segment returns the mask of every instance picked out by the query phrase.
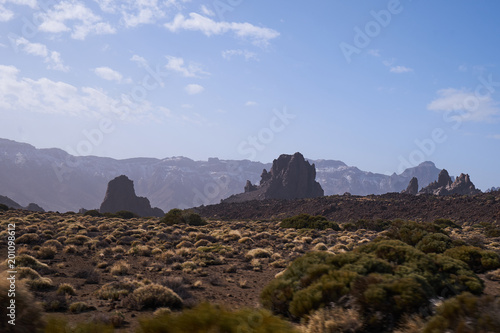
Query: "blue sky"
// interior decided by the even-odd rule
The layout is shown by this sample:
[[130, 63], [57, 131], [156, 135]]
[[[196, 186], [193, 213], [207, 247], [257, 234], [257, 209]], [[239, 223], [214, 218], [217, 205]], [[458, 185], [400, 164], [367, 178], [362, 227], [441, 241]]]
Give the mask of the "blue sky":
[[433, 2], [413, 0], [367, 1], [304, 1], [223, 0], [207, 1], [165, 0], [118, 1], [112, 0], [78, 1], [0, 0], [0, 137], [26, 142], [40, 148], [57, 147], [76, 155], [92, 155], [124, 158], [141, 156], [162, 158], [181, 155], [197, 160], [215, 156], [225, 159], [248, 159], [270, 162], [281, 154], [299, 151], [310, 159], [336, 159], [364, 170], [391, 174], [430, 159], [453, 175], [469, 173], [473, 182], [481, 189], [500, 185], [499, 165], [500, 125], [500, 57], [500, 3], [494, 0]]

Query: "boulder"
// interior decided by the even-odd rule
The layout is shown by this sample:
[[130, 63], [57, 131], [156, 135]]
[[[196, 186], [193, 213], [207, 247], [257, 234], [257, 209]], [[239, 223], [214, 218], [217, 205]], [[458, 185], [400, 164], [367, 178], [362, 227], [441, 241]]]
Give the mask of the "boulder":
[[316, 175], [315, 165], [308, 162], [304, 159], [303, 155], [298, 152], [293, 155], [282, 155], [273, 161], [273, 165], [269, 171], [263, 170], [259, 186], [251, 184], [248, 180], [245, 188], [245, 192], [240, 194], [234, 195], [222, 201], [224, 202], [240, 202], [252, 200], [277, 199], [287, 199], [310, 198], [323, 196], [324, 192], [319, 183], [315, 181]]
[[148, 199], [144, 197], [138, 197], [135, 193], [133, 181], [124, 175], [117, 177], [109, 182], [104, 200], [100, 207], [100, 213], [115, 213], [119, 211], [130, 211], [142, 217], [151, 216], [161, 217], [165, 214], [160, 208], [152, 208]]

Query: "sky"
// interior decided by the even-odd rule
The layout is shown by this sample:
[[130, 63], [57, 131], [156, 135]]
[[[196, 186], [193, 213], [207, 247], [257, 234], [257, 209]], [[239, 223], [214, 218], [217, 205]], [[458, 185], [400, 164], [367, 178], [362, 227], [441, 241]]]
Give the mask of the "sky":
[[463, 172], [482, 190], [500, 185], [500, 103], [500, 2], [493, 0], [474, 1], [446, 0], [433, 2], [420, 0], [349, 1], [179, 0], [62, 0], [0, 0], [0, 137], [31, 144], [38, 148], [60, 148], [74, 155], [92, 155], [116, 158], [185, 156], [199, 161], [212, 157], [270, 162], [281, 154], [299, 152], [308, 158], [340, 160], [363, 170], [387, 174], [398, 173], [429, 159], [456, 177]]

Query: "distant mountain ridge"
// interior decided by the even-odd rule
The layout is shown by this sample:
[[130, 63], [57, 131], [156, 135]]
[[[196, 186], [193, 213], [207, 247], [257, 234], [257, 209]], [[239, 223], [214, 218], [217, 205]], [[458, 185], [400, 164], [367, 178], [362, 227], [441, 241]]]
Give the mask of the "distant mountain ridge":
[[[248, 179], [254, 184], [259, 183], [263, 169], [270, 169], [271, 163], [254, 162], [247, 160], [221, 160], [217, 158], [210, 158], [206, 161], [195, 161], [185, 157], [174, 157], [162, 159], [150, 158], [137, 158], [121, 160], [93, 156], [75, 157], [59, 149], [38, 149], [28, 144], [0, 138], [0, 195], [6, 196], [24, 206], [33, 201], [46, 210], [59, 211], [77, 211], [81, 208], [92, 209], [99, 207], [105, 195], [108, 182], [119, 175], [125, 175], [134, 182], [137, 195], [147, 197], [153, 207], [158, 207], [166, 211], [172, 208], [186, 208], [217, 203], [230, 196], [242, 192]], [[326, 195], [350, 193], [354, 195], [382, 194], [389, 192], [399, 192], [405, 189], [413, 176], [418, 178], [419, 187], [424, 187], [436, 180], [440, 171], [432, 162], [425, 162], [416, 167], [407, 169], [401, 174], [386, 175], [363, 171], [340, 161], [330, 160], [307, 160], [316, 165], [316, 179], [321, 185]]]

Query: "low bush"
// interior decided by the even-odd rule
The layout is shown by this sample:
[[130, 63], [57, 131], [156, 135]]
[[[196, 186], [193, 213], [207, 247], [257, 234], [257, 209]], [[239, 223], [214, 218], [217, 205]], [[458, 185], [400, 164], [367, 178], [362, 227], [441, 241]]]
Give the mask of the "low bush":
[[161, 307], [167, 307], [173, 309], [180, 309], [183, 305], [182, 299], [173, 291], [171, 289], [161, 285], [152, 283], [135, 289], [129, 297], [129, 307], [139, 310], [150, 309], [155, 309]]
[[[11, 312], [11, 301], [13, 298], [9, 296], [9, 289], [11, 289], [11, 283], [6, 272], [0, 273], [0, 315], [2, 319], [0, 321], [0, 332], [10, 333], [19, 332], [36, 332], [43, 326], [42, 311], [41, 306], [37, 303], [32, 295], [21, 281], [16, 281], [15, 292], [15, 310]], [[14, 319], [15, 326], [10, 324], [8, 321]], [[13, 317], [8, 316], [13, 312]]]
[[442, 253], [449, 249], [453, 246], [452, 241], [447, 235], [439, 233], [430, 233], [425, 236], [417, 243], [416, 248], [421, 251], [425, 253]]
[[32, 233], [25, 233], [16, 239], [16, 243], [19, 244], [29, 244], [31, 245], [36, 244], [40, 242], [40, 238], [38, 234]]
[[84, 302], [76, 302], [71, 304], [70, 304], [68, 309], [69, 311], [69, 312], [78, 314], [79, 313], [91, 311], [93, 311], [97, 309], [93, 306], [90, 306]]
[[86, 211], [83, 215], [85, 216], [98, 217], [102, 217], [103, 215], [97, 210], [90, 210]]
[[460, 260], [466, 263], [474, 272], [478, 273], [482, 273], [487, 271], [494, 270], [500, 268], [500, 256], [493, 251], [484, 250], [477, 247], [469, 246], [461, 246], [449, 249], [443, 254], [455, 259]]
[[466, 290], [479, 295], [484, 287], [482, 282], [469, 268], [465, 263], [442, 254], [426, 254], [405, 243], [395, 240], [379, 240], [361, 246], [350, 252], [335, 254], [324, 252], [310, 252], [292, 262], [286, 270], [264, 288], [261, 294], [261, 301], [264, 307], [276, 314], [282, 315], [294, 320], [299, 320], [317, 310], [333, 303], [340, 307], [341, 300], [350, 299], [358, 310], [364, 327], [369, 331], [391, 330], [406, 315], [411, 315], [430, 307], [432, 299], [444, 294], [456, 294]]
[[423, 329], [423, 333], [441, 333], [450, 332], [477, 333], [498, 332], [500, 325], [500, 299], [489, 295], [475, 296], [469, 293], [464, 293], [447, 300], [436, 309], [436, 314], [430, 318]]
[[175, 208], [168, 211], [160, 221], [161, 223], [165, 223], [167, 225], [183, 224], [187, 224], [193, 226], [201, 226], [206, 224], [206, 221], [198, 214], [191, 211], [183, 211], [179, 209]]
[[71, 284], [67, 283], [63, 283], [61, 284], [60, 284], [57, 290], [57, 294], [60, 295], [66, 295], [75, 296], [76, 294], [74, 287]]
[[180, 313], [170, 313], [166, 312], [152, 318], [146, 318], [140, 319], [140, 324], [139, 333], [156, 333], [160, 332], [164, 333], [207, 332], [216, 332], [235, 333], [243, 332], [266, 333], [298, 333], [291, 324], [273, 315], [267, 311], [262, 309], [243, 309], [236, 311], [230, 311], [218, 306], [203, 303], [190, 310], [186, 310]]
[[324, 230], [330, 228], [339, 232], [340, 228], [337, 223], [329, 221], [323, 216], [314, 216], [307, 214], [302, 214], [287, 218], [286, 218], [278, 225], [282, 228], [308, 229]]
[[89, 333], [113, 333], [114, 331], [113, 326], [93, 321], [77, 323], [71, 323], [64, 319], [57, 318], [53, 317], [49, 317], [44, 329], [44, 333], [64, 333], [68, 332]]
[[128, 280], [130, 279], [123, 279], [125, 280], [111, 282], [103, 285], [96, 293], [97, 297], [101, 299], [110, 300], [118, 300], [123, 297], [128, 295], [138, 288], [144, 286], [143, 282]]
[[308, 319], [308, 323], [303, 328], [303, 333], [324, 333], [347, 332], [356, 332], [361, 329], [362, 325], [359, 313], [353, 309], [345, 309], [341, 307], [336, 307], [332, 308], [324, 308], [314, 312]]
[[426, 235], [434, 233], [441, 233], [446, 235], [446, 232], [439, 225], [432, 223], [420, 223], [412, 221], [407, 221], [397, 220], [393, 221], [391, 227], [387, 230], [386, 236], [392, 239], [399, 240], [408, 244], [412, 246], [416, 246]]
[[388, 220], [379, 219], [375, 220], [371, 220], [361, 219], [355, 222], [351, 222], [344, 225], [344, 230], [351, 231], [355, 231], [359, 229], [363, 229], [375, 231], [379, 232], [382, 231], [386, 230], [391, 226], [392, 222]]

